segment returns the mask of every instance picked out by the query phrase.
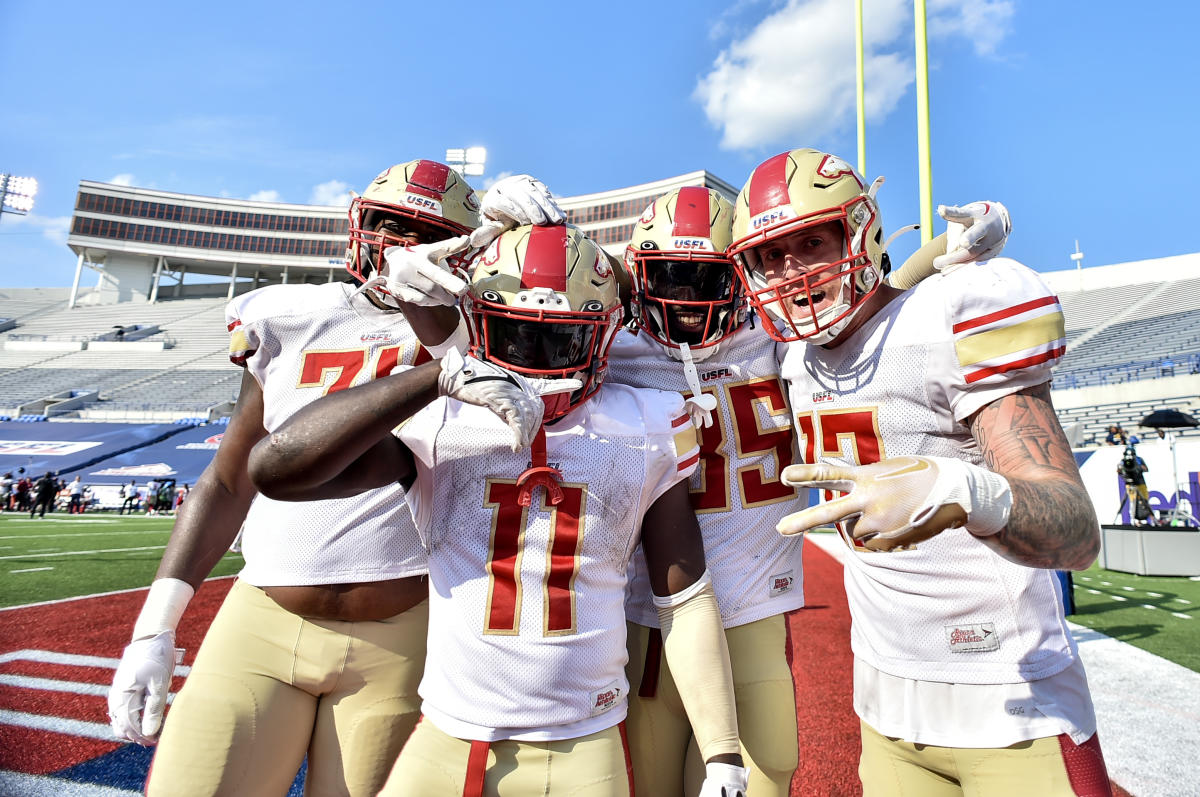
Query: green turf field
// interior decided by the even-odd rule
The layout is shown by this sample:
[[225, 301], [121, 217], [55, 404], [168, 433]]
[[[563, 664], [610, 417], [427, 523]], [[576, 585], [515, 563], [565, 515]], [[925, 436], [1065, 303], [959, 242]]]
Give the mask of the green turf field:
[[[151, 583], [174, 522], [174, 517], [121, 516], [111, 513], [92, 513], [84, 515], [49, 514], [43, 519], [30, 520], [27, 514], [10, 512], [0, 515], [0, 607], [4, 607], [147, 586]], [[213, 571], [213, 575], [235, 574], [242, 568], [242, 557], [236, 554], [227, 554]]]
[[1102, 569], [1094, 565], [1089, 570], [1074, 574], [1076, 613], [1071, 620], [1175, 662], [1195, 671], [1200, 671], [1200, 582], [1184, 577], [1141, 576]]

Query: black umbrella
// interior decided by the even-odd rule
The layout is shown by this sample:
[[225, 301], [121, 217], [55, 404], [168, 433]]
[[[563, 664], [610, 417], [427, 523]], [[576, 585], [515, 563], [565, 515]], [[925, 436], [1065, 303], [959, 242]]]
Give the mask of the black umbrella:
[[1172, 408], [1155, 410], [1142, 419], [1139, 425], [1144, 427], [1161, 428], [1169, 428], [1192, 427], [1200, 426], [1200, 421], [1188, 414]]

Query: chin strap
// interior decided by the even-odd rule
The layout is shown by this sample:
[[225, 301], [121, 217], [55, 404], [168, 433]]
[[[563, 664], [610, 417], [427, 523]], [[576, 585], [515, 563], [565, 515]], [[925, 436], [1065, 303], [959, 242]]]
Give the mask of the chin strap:
[[716, 409], [717, 403], [715, 396], [703, 393], [701, 387], [695, 362], [689, 346], [685, 341], [678, 344], [686, 382], [693, 395], [685, 400], [685, 407], [688, 412], [694, 426], [698, 429], [712, 426], [712, 412]]
[[560, 484], [562, 477], [561, 471], [547, 465], [547, 445], [545, 427], [541, 426], [538, 430], [530, 446], [531, 460], [530, 467], [518, 477], [517, 484], [519, 489], [518, 502], [523, 508], [531, 505], [533, 492], [539, 485], [545, 488], [549, 505], [556, 506], [564, 500], [564, 494]]

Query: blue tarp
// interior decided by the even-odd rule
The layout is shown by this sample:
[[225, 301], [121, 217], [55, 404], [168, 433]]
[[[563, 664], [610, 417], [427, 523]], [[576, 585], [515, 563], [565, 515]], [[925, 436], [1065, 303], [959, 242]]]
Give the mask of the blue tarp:
[[[153, 424], [40, 422], [36, 423], [0, 422], [0, 473], [10, 472], [17, 476], [19, 468], [24, 468], [26, 474], [35, 479], [49, 470], [69, 479], [74, 472], [85, 474], [90, 465], [177, 435], [195, 427], [183, 427], [173, 424]], [[113, 483], [121, 481], [120, 476], [112, 478]]]
[[97, 485], [127, 483], [132, 479], [141, 484], [151, 478], [161, 481], [165, 478], [174, 479], [180, 484], [194, 484], [213, 457], [226, 428], [223, 424], [195, 427], [172, 427], [176, 434], [148, 445], [103, 459], [79, 470], [79, 474], [85, 484]]

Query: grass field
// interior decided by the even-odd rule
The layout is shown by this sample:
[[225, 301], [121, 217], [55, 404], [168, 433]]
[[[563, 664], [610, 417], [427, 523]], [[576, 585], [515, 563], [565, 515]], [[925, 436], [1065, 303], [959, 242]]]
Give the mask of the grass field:
[[[173, 525], [174, 517], [119, 516], [111, 513], [95, 513], [83, 515], [49, 514], [43, 519], [30, 519], [25, 513], [4, 513], [0, 518], [0, 608], [30, 603], [148, 586], [152, 581]], [[240, 554], [226, 554], [212, 575], [235, 574], [243, 566]]]
[[1074, 575], [1076, 612], [1070, 619], [1114, 638], [1136, 646], [1200, 673], [1200, 581], [1182, 577], [1141, 576], [1093, 567]]

